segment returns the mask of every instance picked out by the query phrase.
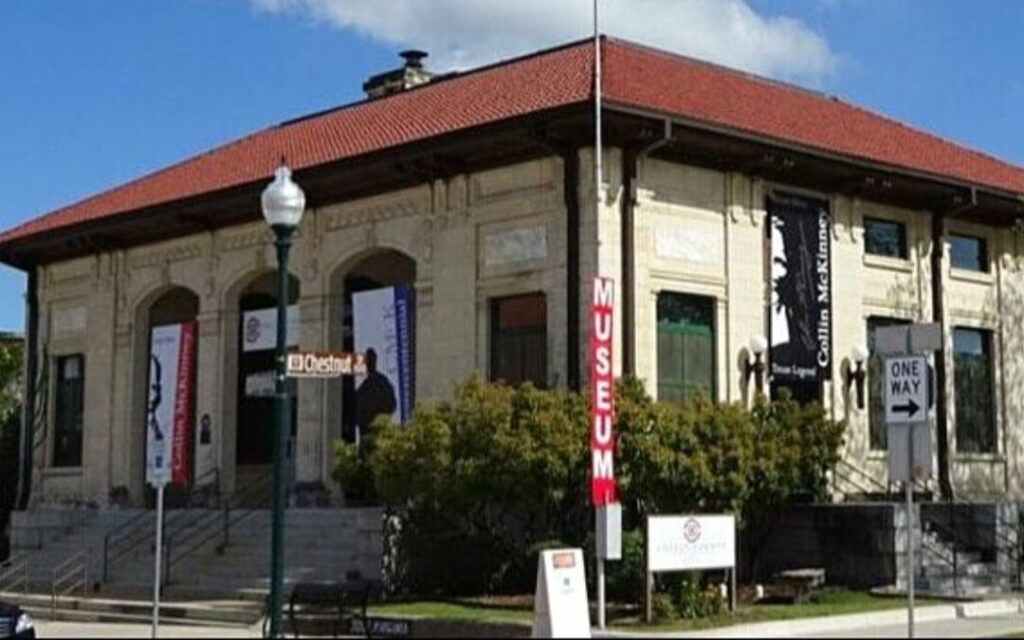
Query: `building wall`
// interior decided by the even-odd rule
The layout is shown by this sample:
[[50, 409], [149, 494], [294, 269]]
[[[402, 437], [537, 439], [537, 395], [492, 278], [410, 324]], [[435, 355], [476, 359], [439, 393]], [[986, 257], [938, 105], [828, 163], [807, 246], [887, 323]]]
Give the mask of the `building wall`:
[[[301, 346], [306, 349], [340, 348], [343, 277], [362, 260], [384, 250], [397, 250], [416, 262], [417, 399], [423, 403], [450, 396], [456, 382], [489, 369], [489, 301], [495, 297], [532, 292], [545, 292], [548, 306], [548, 380], [554, 387], [566, 384], [568, 294], [566, 290], [567, 240], [562, 161], [554, 157], [430, 183], [376, 197], [309, 210], [295, 241], [291, 271], [300, 283]], [[84, 353], [87, 359], [84, 458], [82, 469], [53, 469], [51, 442], [37, 450], [35, 492], [36, 500], [106, 502], [114, 489], [124, 488], [135, 502], [142, 500], [149, 309], [158, 296], [175, 287], [185, 287], [199, 297], [197, 416], [209, 415], [214, 435], [211, 446], [196, 445], [197, 475], [219, 468], [221, 488], [230, 494], [236, 487], [235, 457], [239, 298], [247, 285], [276, 267], [270, 235], [260, 222], [39, 268], [41, 347], [50, 363], [63, 354]], [[744, 174], [726, 173], [645, 158], [639, 169], [635, 235], [637, 258], [634, 333], [623, 336], [621, 304], [616, 311], [615, 368], [620, 373], [623, 340], [634, 341], [638, 375], [657, 393], [656, 299], [663, 290], [714, 298], [718, 397], [725, 402], [751, 402], [753, 391], [742, 370], [751, 336], [767, 334], [768, 279], [765, 198], [770, 188], [787, 189]], [[846, 458], [865, 474], [886, 483], [885, 455], [869, 449], [867, 411], [859, 411], [843, 380], [853, 346], [866, 343], [866, 318], [877, 315], [927, 321], [931, 320], [930, 213], [900, 209], [842, 195], [813, 194], [832, 202], [834, 380], [824, 388], [827, 411], [848, 423]], [[947, 273], [947, 340], [954, 326], [978, 326], [995, 330], [1000, 453], [984, 456], [953, 455], [953, 475], [959, 495], [1024, 494], [1021, 475], [1024, 368], [1006, 353], [1019, 353], [1024, 339], [1024, 282], [1020, 240], [1006, 232], [949, 221], [948, 228], [987, 236], [993, 265], [990, 274]], [[621, 283], [621, 151], [607, 148], [601, 207], [596, 206], [591, 150], [580, 151], [580, 344], [585, 346], [591, 278], [600, 274]], [[330, 478], [333, 442], [340, 437], [341, 394], [339, 382], [302, 381], [299, 388], [296, 481], [336, 488]], [[863, 216], [897, 219], [907, 224], [909, 257], [901, 261], [864, 255]], [[955, 421], [952, 353], [947, 364], [950, 417]], [[586, 348], [580, 352], [580, 371], [586, 374]], [[52, 392], [46, 420], [52, 433]], [[53, 366], [46, 369], [52, 390]]]
[[[716, 309], [717, 385], [719, 400], [750, 403], [753, 391], [745, 380], [743, 364], [749, 356], [747, 345], [753, 335], [768, 335], [767, 306], [770, 299], [765, 202], [769, 188], [822, 197], [830, 202], [833, 219], [833, 375], [824, 392], [826, 408], [834, 418], [848, 423], [844, 457], [860, 471], [850, 471], [860, 487], [836, 481], [840, 491], [874, 487], [866, 476], [885, 486], [888, 481], [887, 453], [869, 449], [868, 410], [857, 410], [855, 393], [843, 383], [855, 345], [867, 345], [867, 318], [876, 315], [930, 323], [932, 319], [931, 280], [931, 212], [898, 208], [844, 195], [809, 192], [735, 173], [725, 173], [647, 158], [641, 159], [636, 220], [637, 275], [636, 318], [637, 372], [654, 395], [657, 391], [656, 301], [659, 292], [667, 291], [713, 297]], [[1019, 360], [1003, 354], [1019, 353], [1024, 341], [1024, 297], [1020, 239], [1010, 231], [948, 220], [945, 232], [964, 232], [987, 239], [991, 262], [990, 273], [983, 274], [949, 269], [949, 242], [943, 244], [946, 287], [947, 393], [950, 421], [951, 472], [957, 496], [977, 498], [1024, 493], [1019, 462], [1024, 451], [1024, 401], [1020, 401], [1024, 375]], [[977, 327], [994, 331], [995, 395], [999, 449], [997, 454], [965, 454], [957, 452], [952, 332], [955, 327]], [[907, 225], [908, 258], [903, 260], [864, 254], [864, 216], [900, 221]]]
[[[296, 237], [290, 265], [300, 285], [301, 346], [306, 349], [339, 348], [344, 274], [364, 259], [384, 250], [397, 250], [416, 261], [417, 397], [422, 403], [449, 396], [458, 382], [488, 368], [489, 299], [493, 297], [540, 291], [547, 295], [549, 380], [554, 384], [566, 383], [565, 211], [562, 160], [548, 158], [495, 170], [456, 177], [366, 199], [309, 210]], [[86, 361], [83, 468], [59, 469], [52, 467], [52, 440], [37, 449], [34, 499], [49, 502], [108, 502], [113, 489], [124, 488], [136, 504], [143, 499], [145, 417], [149, 308], [161, 294], [182, 286], [200, 298], [196, 416], [210, 416], [213, 435], [211, 446], [196, 445], [197, 477], [218, 467], [223, 491], [234, 491], [239, 300], [246, 286], [276, 267], [270, 232], [259, 222], [157, 244], [40, 267], [41, 351], [48, 363], [46, 388], [54, 387], [53, 362], [62, 355], [84, 353]], [[340, 435], [340, 384], [304, 380], [299, 385], [296, 481], [325, 483], [331, 489], [332, 444]], [[49, 435], [53, 427], [53, 393], [48, 393], [50, 407], [45, 419]]]

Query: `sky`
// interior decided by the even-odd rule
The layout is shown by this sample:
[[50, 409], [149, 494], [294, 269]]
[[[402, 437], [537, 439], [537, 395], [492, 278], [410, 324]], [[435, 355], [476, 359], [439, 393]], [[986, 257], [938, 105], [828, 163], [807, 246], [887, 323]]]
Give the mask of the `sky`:
[[[591, 0], [145, 0], [0, 0], [0, 229], [11, 226], [277, 122], [360, 99], [363, 79], [398, 65], [397, 51], [413, 46], [431, 51], [427, 66], [435, 70], [463, 69], [586, 36], [592, 28]], [[602, 0], [603, 32], [811, 87], [1024, 166], [1024, 76], [1017, 44], [1024, 29], [1024, 2], [1013, 0]], [[25, 281], [22, 273], [0, 266], [0, 330], [23, 330]]]

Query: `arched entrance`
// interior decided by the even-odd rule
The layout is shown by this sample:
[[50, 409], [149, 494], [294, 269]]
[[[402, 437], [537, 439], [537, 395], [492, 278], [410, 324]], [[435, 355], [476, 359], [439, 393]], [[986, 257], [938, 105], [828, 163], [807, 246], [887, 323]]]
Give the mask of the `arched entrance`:
[[334, 302], [331, 309], [332, 347], [351, 352], [364, 352], [373, 357], [370, 376], [346, 377], [329, 385], [332, 423], [339, 425], [342, 440], [353, 442], [359, 439], [375, 416], [382, 413], [400, 418], [409, 412], [414, 401], [416, 313], [415, 288], [417, 267], [414, 259], [399, 251], [387, 249], [373, 252], [347, 264], [334, 273], [331, 280]]
[[[195, 476], [195, 420], [197, 365], [197, 318], [199, 311], [199, 297], [185, 287], [174, 287], [157, 296], [145, 312], [145, 387], [140, 396], [145, 400], [144, 419], [139, 420], [142, 461], [147, 459], [146, 447], [151, 431], [161, 437], [167, 432], [167, 416], [178, 416], [181, 407], [185, 407], [185, 423], [176, 427], [184, 427], [183, 454], [185, 484], [170, 484], [165, 493], [165, 503], [170, 508], [183, 506], [197, 480]], [[155, 508], [155, 491], [145, 480], [146, 465], [142, 464], [146, 508]]]
[[[277, 274], [270, 272], [254, 280], [241, 293], [238, 304], [238, 350], [235, 453], [236, 475], [236, 496], [245, 502], [264, 503], [269, 496], [272, 465], [273, 399], [275, 384], [277, 321]], [[294, 276], [289, 276], [289, 345], [294, 347], [293, 336], [297, 337], [298, 317], [297, 304], [300, 293], [300, 284]], [[297, 388], [292, 380], [290, 384], [292, 420], [287, 457], [290, 468], [297, 426]]]

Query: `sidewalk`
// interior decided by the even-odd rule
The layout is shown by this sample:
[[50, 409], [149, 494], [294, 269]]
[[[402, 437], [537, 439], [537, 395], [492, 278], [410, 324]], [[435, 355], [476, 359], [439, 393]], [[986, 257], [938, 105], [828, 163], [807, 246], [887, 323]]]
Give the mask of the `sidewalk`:
[[[621, 630], [594, 631], [594, 637], [614, 638], [637, 637], [700, 638], [789, 637], [907, 637], [907, 612], [904, 608], [880, 612], [811, 618], [731, 626], [697, 631], [644, 633], [638, 630]], [[1024, 630], [1024, 603], [1020, 596], [1006, 599], [969, 603], [933, 605], [915, 608], [915, 620], [920, 636], [944, 635], [948, 637], [987, 637]]]

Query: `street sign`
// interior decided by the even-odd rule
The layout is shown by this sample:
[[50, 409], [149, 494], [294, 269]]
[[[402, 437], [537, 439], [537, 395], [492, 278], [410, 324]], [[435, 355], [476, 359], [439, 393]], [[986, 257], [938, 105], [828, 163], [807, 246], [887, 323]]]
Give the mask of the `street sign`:
[[319, 352], [295, 352], [288, 353], [286, 361], [287, 367], [287, 376], [293, 378], [319, 378], [323, 379], [338, 378], [346, 375], [365, 374], [367, 369], [363, 354]]
[[889, 480], [893, 482], [925, 482], [933, 477], [932, 437], [931, 426], [927, 421], [914, 424], [890, 424], [887, 427], [889, 456]]
[[926, 358], [918, 356], [889, 358], [885, 359], [885, 419], [888, 424], [906, 424], [926, 421], [929, 406], [928, 391], [928, 379], [929, 371]]
[[917, 354], [937, 351], [942, 348], [942, 335], [941, 326], [936, 323], [921, 323], [910, 325], [899, 325], [877, 328], [874, 333], [874, 352], [883, 356]]

